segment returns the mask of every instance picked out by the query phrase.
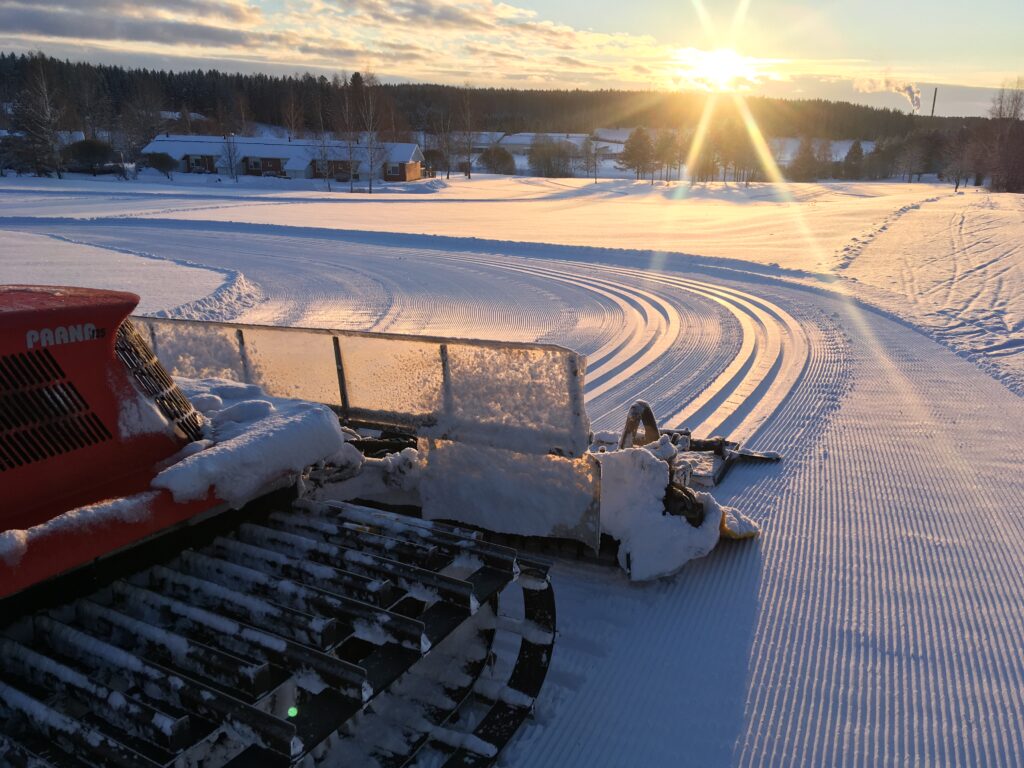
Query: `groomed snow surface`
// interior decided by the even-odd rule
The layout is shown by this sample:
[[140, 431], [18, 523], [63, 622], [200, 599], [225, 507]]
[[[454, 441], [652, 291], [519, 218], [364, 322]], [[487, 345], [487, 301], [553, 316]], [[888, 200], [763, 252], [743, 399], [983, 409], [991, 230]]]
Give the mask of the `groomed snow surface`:
[[232, 280], [246, 280], [245, 302], [206, 302], [205, 315], [256, 322], [559, 342], [588, 355], [587, 407], [597, 429], [620, 429], [629, 403], [641, 397], [668, 423], [747, 439], [751, 447], [781, 451], [783, 464], [738, 466], [713, 496], [753, 517], [763, 533], [754, 541], [725, 542], [669, 579], [638, 586], [608, 567], [559, 560], [554, 569], [559, 631], [550, 673], [531, 720], [500, 758], [507, 766], [732, 765], [1024, 765], [1024, 521], [1023, 437], [1024, 411], [1024, 203], [1021, 198], [926, 184], [843, 184], [737, 187], [481, 178], [422, 188], [425, 194], [347, 195], [267, 185], [194, 185], [178, 176], [173, 183], [0, 179], [0, 275], [22, 282], [43, 281], [52, 252], [64, 251], [55, 282], [116, 283], [129, 270], [148, 311], [178, 312]]

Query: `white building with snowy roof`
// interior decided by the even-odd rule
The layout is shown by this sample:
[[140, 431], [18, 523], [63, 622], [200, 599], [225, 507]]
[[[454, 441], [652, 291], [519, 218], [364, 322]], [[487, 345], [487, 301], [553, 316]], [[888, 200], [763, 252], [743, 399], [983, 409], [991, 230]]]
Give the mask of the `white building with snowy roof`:
[[590, 134], [582, 133], [528, 133], [505, 134], [499, 144], [515, 156], [524, 156], [528, 155], [530, 148], [538, 138], [556, 143], [560, 143], [570, 147], [574, 151], [580, 151], [585, 141], [589, 138], [594, 142], [596, 151], [603, 157], [621, 154], [621, 147], [594, 137]]
[[164, 134], [157, 137], [143, 148], [142, 155], [162, 153], [167, 154], [179, 163], [179, 171], [186, 173], [232, 173], [232, 160], [236, 175], [273, 176], [291, 178], [323, 178], [325, 162], [327, 175], [346, 182], [350, 175], [356, 179], [372, 177], [394, 182], [413, 181], [422, 177], [423, 155], [418, 144], [411, 143], [383, 143], [376, 148], [372, 172], [369, 148], [364, 144], [351, 145], [334, 139], [324, 142], [318, 140], [269, 137], [213, 136]]

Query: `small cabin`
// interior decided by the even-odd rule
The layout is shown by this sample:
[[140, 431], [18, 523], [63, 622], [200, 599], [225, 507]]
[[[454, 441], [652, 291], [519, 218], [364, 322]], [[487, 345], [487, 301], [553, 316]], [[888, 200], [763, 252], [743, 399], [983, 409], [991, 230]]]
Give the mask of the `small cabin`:
[[384, 162], [382, 177], [385, 181], [394, 182], [405, 182], [419, 180], [422, 176], [422, 163], [419, 161], [406, 161], [402, 162]]

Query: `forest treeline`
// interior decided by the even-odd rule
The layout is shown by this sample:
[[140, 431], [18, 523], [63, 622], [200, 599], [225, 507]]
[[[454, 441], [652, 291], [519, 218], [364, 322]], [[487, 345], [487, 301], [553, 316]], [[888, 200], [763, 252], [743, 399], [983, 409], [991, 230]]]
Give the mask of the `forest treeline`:
[[[665, 176], [685, 158], [708, 98], [707, 94], [616, 90], [526, 90], [417, 84], [384, 84], [366, 73], [351, 76], [234, 74], [212, 70], [168, 71], [63, 61], [40, 54], [0, 54], [0, 128], [27, 135], [26, 124], [35, 112], [52, 130], [83, 131], [87, 140], [103, 140], [131, 158], [159, 131], [249, 135], [258, 124], [278, 125], [292, 135], [367, 130], [382, 140], [403, 140], [422, 130], [439, 171], [465, 166], [474, 140], [468, 135], [485, 132], [589, 133], [598, 128], [645, 128], [634, 140], [623, 162], [641, 177]], [[913, 177], [933, 173], [975, 180], [988, 179], [996, 189], [1024, 191], [1024, 130], [1020, 87], [1001, 90], [989, 118], [936, 118], [842, 102], [747, 97], [748, 110], [764, 138], [803, 137], [800, 148], [785, 170], [792, 179]], [[750, 181], [764, 177], [764, 164], [743, 117], [727, 104], [716, 113], [691, 176], [702, 180], [722, 177]], [[555, 175], [594, 165], [577, 156], [563, 163], [558, 146], [539, 148], [537, 166]], [[870, 140], [874, 152], [855, 142], [848, 157], [839, 159], [824, 150], [827, 140]], [[40, 104], [40, 83], [46, 92]], [[366, 109], [371, 94], [372, 115]]]
[[[226, 73], [215, 70], [168, 71], [64, 61], [50, 57], [0, 53], [0, 102], [12, 103], [40, 58], [50, 80], [67, 102], [66, 127], [85, 130], [96, 129], [138, 105], [158, 101], [164, 111], [189, 111], [202, 114], [224, 130], [239, 128], [250, 122], [285, 125], [291, 105], [298, 102], [302, 127], [314, 131], [318, 123], [317, 104], [330, 100], [329, 94], [343, 80], [309, 73], [283, 76]], [[706, 94], [615, 90], [528, 90], [497, 88], [468, 88], [481, 131], [522, 132], [588, 132], [598, 128], [645, 126], [654, 129], [695, 125], [705, 107]], [[747, 99], [752, 114], [768, 136], [796, 136], [807, 134], [830, 139], [875, 139], [906, 134], [924, 119], [905, 112], [824, 100], [789, 100], [754, 97]], [[425, 84], [381, 84], [404, 129], [428, 129], [432, 113], [456, 111], [465, 87]], [[936, 118], [928, 120], [940, 128], [956, 119]]]

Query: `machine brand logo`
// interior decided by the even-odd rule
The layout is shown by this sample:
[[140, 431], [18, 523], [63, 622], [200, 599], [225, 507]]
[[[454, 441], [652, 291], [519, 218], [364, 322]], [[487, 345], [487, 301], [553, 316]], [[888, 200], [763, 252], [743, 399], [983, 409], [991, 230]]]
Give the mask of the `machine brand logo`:
[[92, 323], [79, 324], [34, 330], [29, 330], [26, 335], [26, 343], [27, 349], [40, 348], [56, 345], [101, 339], [105, 337], [106, 329], [98, 328]]

